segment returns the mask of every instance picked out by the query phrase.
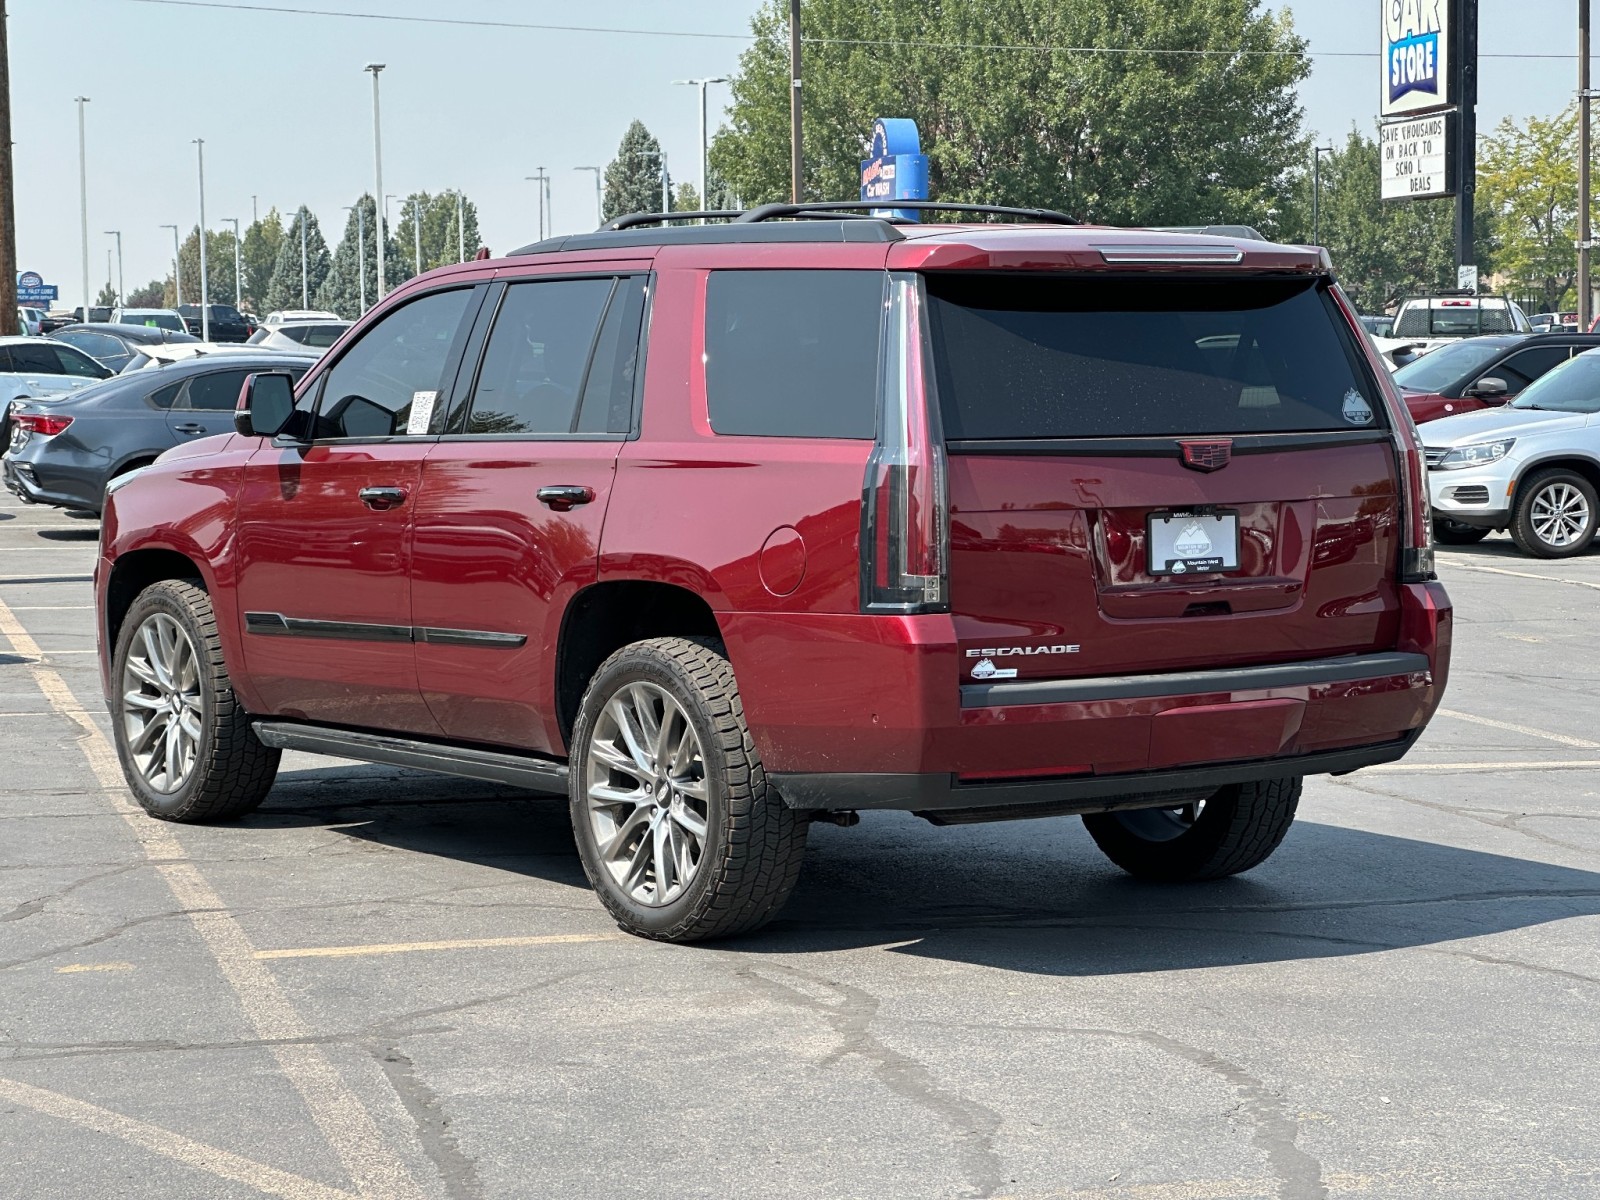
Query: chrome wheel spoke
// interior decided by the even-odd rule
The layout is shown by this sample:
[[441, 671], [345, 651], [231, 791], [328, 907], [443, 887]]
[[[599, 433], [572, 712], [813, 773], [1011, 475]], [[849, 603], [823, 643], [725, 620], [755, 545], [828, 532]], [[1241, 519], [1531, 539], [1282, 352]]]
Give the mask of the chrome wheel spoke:
[[612, 862], [618, 862], [633, 857], [626, 852], [630, 842], [637, 836], [648, 829], [651, 818], [650, 812], [646, 807], [635, 811], [618, 827], [617, 831], [607, 844], [601, 848], [601, 856]]
[[196, 766], [204, 727], [204, 712], [200, 689], [198, 652], [186, 630], [173, 616], [158, 612], [147, 617], [136, 632], [130, 652], [124, 659], [122, 679], [122, 717], [128, 752], [140, 774], [152, 789], [169, 793], [181, 789]]
[[707, 824], [703, 817], [689, 808], [685, 805], [679, 803], [674, 805], [671, 815], [675, 824], [692, 836], [696, 842], [703, 842], [707, 832]]
[[160, 697], [150, 695], [141, 690], [133, 690], [123, 693], [124, 705], [129, 708], [143, 710], [159, 710], [165, 708], [165, 700]]

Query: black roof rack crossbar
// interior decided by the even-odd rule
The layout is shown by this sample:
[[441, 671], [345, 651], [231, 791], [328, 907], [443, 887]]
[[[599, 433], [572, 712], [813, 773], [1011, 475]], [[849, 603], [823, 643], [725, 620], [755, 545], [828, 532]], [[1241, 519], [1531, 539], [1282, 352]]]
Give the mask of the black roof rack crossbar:
[[735, 223], [752, 223], [784, 218], [808, 219], [836, 214], [903, 209], [917, 211], [972, 213], [1010, 216], [1041, 223], [1069, 225], [1078, 225], [1078, 220], [1055, 210], [1006, 206], [935, 201], [894, 199], [885, 201], [855, 201], [764, 204], [751, 209], [736, 217]]
[[683, 220], [714, 219], [731, 220], [741, 216], [741, 210], [707, 210], [703, 211], [653, 212], [635, 212], [619, 216], [601, 226], [599, 232], [616, 231], [652, 225], [664, 225]]

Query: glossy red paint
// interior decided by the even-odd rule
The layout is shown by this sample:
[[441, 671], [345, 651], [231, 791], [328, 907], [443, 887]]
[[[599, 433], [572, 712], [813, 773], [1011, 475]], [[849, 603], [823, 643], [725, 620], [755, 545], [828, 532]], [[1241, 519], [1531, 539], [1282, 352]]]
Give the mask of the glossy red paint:
[[[155, 547], [190, 556], [213, 595], [235, 684], [251, 712], [563, 754], [554, 684], [565, 607], [590, 583], [635, 580], [676, 586], [710, 606], [738, 677], [745, 714], [766, 769], [773, 772], [950, 773], [971, 779], [1137, 771], [1163, 766], [1295, 754], [1392, 741], [1424, 726], [1443, 694], [1450, 642], [1450, 603], [1439, 585], [1398, 583], [1403, 517], [1397, 446], [1390, 440], [1235, 456], [1225, 471], [1186, 471], [1175, 451], [1162, 458], [952, 456], [950, 612], [882, 616], [861, 612], [860, 527], [868, 441], [716, 436], [705, 415], [703, 303], [708, 271], [716, 269], [1007, 270], [1174, 271], [1158, 251], [1195, 242], [1145, 231], [944, 226], [910, 229], [906, 241], [667, 246], [626, 260], [654, 273], [639, 436], [622, 442], [399, 439], [387, 443], [280, 448], [242, 437], [187, 446], [112, 495], [106, 509], [99, 592], [124, 555]], [[1075, 644], [1077, 652], [1013, 658], [1021, 679], [1133, 674], [1280, 662], [1398, 649], [1426, 654], [1430, 669], [1367, 681], [1123, 700], [962, 708], [974, 647]], [[1231, 506], [1241, 516], [1241, 571], [1202, 581], [1152, 578], [1144, 563], [1144, 520], [1151, 510], [1204, 503]], [[317, 641], [244, 634], [244, 612], [306, 612], [328, 620], [525, 636], [515, 652], [442, 642]], [[341, 351], [392, 306], [442, 281], [616, 269], [616, 254], [594, 251], [452, 266], [398, 288], [341, 343]], [[1324, 269], [1320, 251], [1205, 239], [1240, 259], [1205, 270], [1310, 273]], [[559, 515], [533, 499], [547, 483], [591, 487], [595, 500]], [[377, 513], [356, 495], [373, 485], [402, 488], [406, 503]], [[1395, 420], [1406, 410], [1370, 348], [1365, 352]], [[303, 396], [335, 359], [332, 354], [300, 384]]]
[[1418, 425], [1444, 417], [1494, 407], [1475, 397], [1449, 397], [1436, 393], [1407, 392], [1402, 393], [1405, 406], [1414, 422]]

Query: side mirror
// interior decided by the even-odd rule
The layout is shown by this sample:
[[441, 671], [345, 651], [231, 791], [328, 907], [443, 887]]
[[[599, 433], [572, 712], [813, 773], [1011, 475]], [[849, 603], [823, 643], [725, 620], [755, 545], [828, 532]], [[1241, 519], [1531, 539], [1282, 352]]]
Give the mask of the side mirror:
[[1479, 379], [1473, 387], [1469, 390], [1469, 394], [1487, 402], [1503, 402], [1508, 392], [1508, 386], [1504, 379], [1490, 376]]
[[244, 437], [276, 437], [288, 423], [294, 409], [294, 378], [286, 372], [261, 372], [249, 375], [246, 379], [234, 415], [235, 430]]

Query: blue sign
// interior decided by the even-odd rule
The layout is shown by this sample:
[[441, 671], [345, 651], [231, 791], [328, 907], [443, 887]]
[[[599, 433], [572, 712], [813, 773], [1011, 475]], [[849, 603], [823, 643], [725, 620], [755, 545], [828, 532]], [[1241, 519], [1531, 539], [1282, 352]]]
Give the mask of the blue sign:
[[861, 163], [861, 183], [860, 198], [864, 201], [885, 201], [885, 207], [875, 213], [914, 221], [920, 219], [915, 209], [894, 209], [891, 202], [897, 199], [925, 200], [929, 198], [929, 174], [928, 157], [920, 152], [920, 139], [915, 121], [902, 118], [881, 118], [874, 122], [870, 151], [872, 157]]
[[1413, 91], [1425, 92], [1437, 97], [1439, 90], [1439, 34], [1432, 32], [1411, 37], [1389, 44], [1389, 100], [1393, 102]]
[[17, 282], [17, 303], [24, 305], [55, 302], [58, 298], [59, 288], [55, 285], [45, 285], [40, 274], [30, 271], [19, 274]]

